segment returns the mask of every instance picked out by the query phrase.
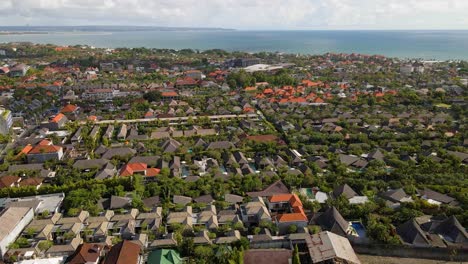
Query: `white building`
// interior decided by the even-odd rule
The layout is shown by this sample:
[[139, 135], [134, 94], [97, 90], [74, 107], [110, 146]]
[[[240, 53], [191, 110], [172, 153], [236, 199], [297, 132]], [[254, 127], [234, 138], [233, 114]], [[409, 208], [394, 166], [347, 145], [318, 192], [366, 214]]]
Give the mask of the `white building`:
[[12, 127], [12, 123], [13, 124], [11, 111], [3, 108], [0, 108], [0, 134], [7, 135], [5, 134], [9, 134], [10, 128]]
[[0, 216], [0, 254], [3, 260], [3, 257], [7, 251], [10, 244], [16, 240], [26, 226], [33, 220], [34, 214], [33, 209], [29, 207], [9, 207], [2, 212]]

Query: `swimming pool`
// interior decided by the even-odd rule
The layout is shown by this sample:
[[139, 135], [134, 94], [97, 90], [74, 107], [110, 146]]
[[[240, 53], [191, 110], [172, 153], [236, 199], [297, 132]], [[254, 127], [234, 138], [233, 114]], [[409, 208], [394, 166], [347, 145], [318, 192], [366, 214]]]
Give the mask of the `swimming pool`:
[[366, 237], [366, 233], [365, 228], [361, 222], [351, 222], [351, 226], [356, 232], [359, 238], [364, 238]]

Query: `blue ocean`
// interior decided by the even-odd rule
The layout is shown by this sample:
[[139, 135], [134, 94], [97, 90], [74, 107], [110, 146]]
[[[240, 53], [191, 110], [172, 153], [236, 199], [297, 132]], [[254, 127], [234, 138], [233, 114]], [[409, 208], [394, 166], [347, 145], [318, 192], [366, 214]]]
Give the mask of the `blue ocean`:
[[200, 50], [204, 50], [217, 48], [232, 51], [258, 52], [262, 51], [292, 53], [297, 54], [321, 54], [329, 52], [342, 53], [356, 53], [403, 58], [419, 58], [429, 60], [447, 60], [468, 59], [468, 30], [456, 31], [337, 31], [249, 31], [235, 30], [231, 31], [213, 30], [178, 30], [164, 31], [160, 30], [138, 31], [124, 31], [96, 32], [51, 32], [44, 34], [0, 35], [0, 42], [8, 42], [27, 41], [35, 43], [65, 45], [85, 44], [97, 47], [137, 47], [183, 49], [188, 48]]

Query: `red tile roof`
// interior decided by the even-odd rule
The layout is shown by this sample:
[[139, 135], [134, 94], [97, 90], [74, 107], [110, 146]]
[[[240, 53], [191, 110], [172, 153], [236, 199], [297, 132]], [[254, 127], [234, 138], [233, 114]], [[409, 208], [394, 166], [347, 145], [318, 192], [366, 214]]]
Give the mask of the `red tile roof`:
[[40, 178], [39, 178], [33, 177], [35, 178], [29, 178], [22, 180], [19, 184], [19, 186], [37, 186], [41, 185], [44, 179]]
[[0, 177], [0, 188], [3, 188], [10, 187], [16, 183], [20, 180], [20, 177], [16, 176], [7, 175], [7, 176]]
[[113, 246], [109, 252], [103, 264], [137, 264], [138, 262], [141, 247], [135, 243], [125, 240]]
[[160, 170], [156, 168], [148, 168], [146, 163], [130, 163], [125, 166], [121, 169], [120, 176], [125, 177], [131, 176], [135, 174], [136, 173], [142, 173], [147, 177], [152, 177], [157, 176], [160, 172]]
[[86, 243], [79, 245], [74, 254], [70, 257], [70, 260], [66, 263], [71, 264], [72, 264], [94, 263], [98, 261], [101, 254], [100, 254], [103, 248], [103, 246], [98, 244]]

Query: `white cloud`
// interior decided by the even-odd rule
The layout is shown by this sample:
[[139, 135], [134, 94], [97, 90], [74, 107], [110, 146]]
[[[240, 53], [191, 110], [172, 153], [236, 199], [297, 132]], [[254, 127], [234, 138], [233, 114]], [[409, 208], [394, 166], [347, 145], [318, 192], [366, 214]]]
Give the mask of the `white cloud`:
[[380, 29], [443, 28], [468, 29], [468, 22], [465, 14], [468, 9], [468, 0], [255, 0], [100, 0], [1, 0], [0, 9], [0, 25], [103, 25], [142, 25], [165, 26], [218, 27], [250, 29], [338, 29], [342, 28], [365, 29]]

